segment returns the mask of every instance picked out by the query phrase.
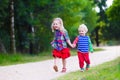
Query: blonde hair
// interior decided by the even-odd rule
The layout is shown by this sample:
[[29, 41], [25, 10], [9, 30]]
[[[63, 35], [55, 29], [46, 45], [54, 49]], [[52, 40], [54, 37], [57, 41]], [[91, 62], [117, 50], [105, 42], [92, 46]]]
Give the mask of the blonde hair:
[[66, 31], [66, 30], [63, 25], [63, 20], [60, 18], [54, 18], [52, 23], [51, 26], [52, 32], [54, 32], [53, 24], [55, 20], [58, 20], [60, 23], [60, 31], [62, 32]]
[[81, 24], [81, 26], [80, 24], [78, 30], [79, 32], [81, 28], [85, 30], [86, 34], [88, 31], [88, 29], [86, 25], [85, 24]]

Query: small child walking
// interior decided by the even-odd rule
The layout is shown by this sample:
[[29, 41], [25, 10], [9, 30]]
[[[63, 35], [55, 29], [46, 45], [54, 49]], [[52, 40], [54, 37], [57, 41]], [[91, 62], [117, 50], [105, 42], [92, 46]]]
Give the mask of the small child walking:
[[86, 34], [88, 31], [88, 29], [86, 25], [85, 24], [81, 24], [78, 29], [79, 34], [75, 39], [73, 42], [73, 47], [76, 47], [76, 43], [77, 45], [77, 50], [79, 63], [80, 71], [83, 72], [84, 72], [84, 61], [86, 64], [86, 70], [88, 70], [90, 66], [89, 52], [89, 51], [92, 52], [93, 52], [93, 49], [91, 41], [89, 36], [86, 35]]
[[64, 28], [62, 19], [60, 18], [54, 18], [51, 26], [52, 32], [56, 33], [54, 34], [54, 38], [52, 42], [51, 43], [51, 44], [54, 49], [53, 48], [52, 54], [54, 58], [54, 64], [53, 68], [57, 73], [58, 71], [57, 62], [57, 58], [61, 58], [62, 60], [62, 65], [63, 65], [61, 73], [62, 72], [66, 72], [66, 58], [70, 57], [70, 50], [67, 46], [67, 42], [71, 47], [73, 46], [69, 38], [67, 30]]

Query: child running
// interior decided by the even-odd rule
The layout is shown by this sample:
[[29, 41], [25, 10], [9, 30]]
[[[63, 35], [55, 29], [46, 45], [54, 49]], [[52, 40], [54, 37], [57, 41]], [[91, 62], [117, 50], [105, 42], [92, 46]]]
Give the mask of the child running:
[[86, 25], [85, 24], [81, 24], [78, 29], [79, 34], [75, 39], [73, 42], [73, 47], [76, 47], [76, 43], [77, 45], [77, 50], [79, 63], [80, 71], [83, 72], [84, 72], [84, 60], [86, 63], [86, 70], [88, 70], [90, 66], [89, 52], [89, 51], [92, 52], [93, 52], [93, 49], [90, 38], [89, 36], [86, 36], [86, 34], [88, 31], [88, 29]]
[[64, 28], [63, 22], [61, 18], [54, 18], [51, 26], [52, 32], [54, 32], [55, 33], [54, 38], [54, 39], [51, 43], [52, 47], [54, 48], [52, 52], [52, 54], [54, 58], [54, 64], [53, 69], [57, 72], [58, 72], [57, 59], [57, 58], [61, 58], [62, 60], [62, 65], [63, 65], [61, 73], [62, 72], [66, 72], [66, 58], [70, 57], [70, 50], [71, 49], [67, 48], [67, 42], [71, 47], [74, 45], [72, 45], [70, 40], [68, 34], [67, 30]]

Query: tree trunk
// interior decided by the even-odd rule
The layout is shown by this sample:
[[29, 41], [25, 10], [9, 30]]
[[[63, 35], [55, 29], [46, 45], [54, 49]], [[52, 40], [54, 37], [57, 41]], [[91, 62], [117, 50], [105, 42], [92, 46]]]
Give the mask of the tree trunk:
[[4, 45], [1, 40], [0, 38], [0, 52], [5, 53], [6, 53], [6, 50]]
[[14, 0], [10, 0], [10, 39], [11, 37], [10, 41], [11, 40], [10, 44], [11, 52], [15, 54], [16, 52], [15, 40], [15, 36], [14, 25]]
[[[32, 37], [32, 39], [30, 41], [29, 49], [29, 53], [32, 54], [34, 53], [34, 39], [35, 33], [34, 32], [34, 28], [33, 24], [31, 25], [30, 26], [30, 33]], [[32, 22], [33, 20], [33, 13], [31, 11], [30, 15]]]
[[98, 48], [99, 46], [99, 34], [98, 33], [99, 29], [98, 26], [95, 30], [96, 38], [95, 37], [96, 45]]

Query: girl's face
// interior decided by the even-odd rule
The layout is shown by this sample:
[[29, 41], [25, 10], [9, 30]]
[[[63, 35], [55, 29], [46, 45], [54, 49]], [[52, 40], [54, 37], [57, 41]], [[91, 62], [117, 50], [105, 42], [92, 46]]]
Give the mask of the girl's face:
[[60, 21], [58, 20], [54, 20], [53, 23], [53, 28], [56, 30], [60, 30]]
[[81, 36], [85, 36], [86, 32], [82, 27], [79, 31], [78, 31]]

